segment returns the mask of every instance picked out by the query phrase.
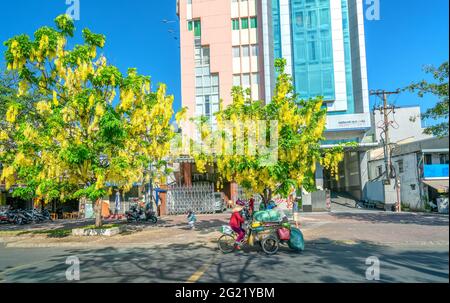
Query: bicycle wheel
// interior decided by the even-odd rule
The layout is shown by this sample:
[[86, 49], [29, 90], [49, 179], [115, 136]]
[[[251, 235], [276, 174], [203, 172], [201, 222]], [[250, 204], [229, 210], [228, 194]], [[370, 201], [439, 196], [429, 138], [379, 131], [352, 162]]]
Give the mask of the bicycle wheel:
[[261, 243], [262, 250], [267, 254], [269, 255], [273, 255], [277, 253], [279, 249], [279, 242], [278, 238], [272, 235], [269, 235], [269, 236], [263, 239]]
[[235, 249], [235, 238], [229, 235], [223, 235], [219, 238], [218, 242], [218, 246], [221, 251], [226, 254], [229, 253], [233, 252]]

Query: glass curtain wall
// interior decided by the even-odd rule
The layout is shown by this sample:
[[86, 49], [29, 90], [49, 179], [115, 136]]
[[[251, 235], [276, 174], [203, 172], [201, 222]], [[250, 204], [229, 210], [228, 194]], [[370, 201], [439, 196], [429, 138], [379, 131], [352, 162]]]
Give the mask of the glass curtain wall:
[[291, 0], [291, 19], [293, 46], [293, 69], [296, 91], [302, 99], [306, 99], [313, 98], [317, 96], [323, 96], [325, 100], [335, 100], [334, 73], [332, 42], [331, 18], [330, 7], [330, 0]]

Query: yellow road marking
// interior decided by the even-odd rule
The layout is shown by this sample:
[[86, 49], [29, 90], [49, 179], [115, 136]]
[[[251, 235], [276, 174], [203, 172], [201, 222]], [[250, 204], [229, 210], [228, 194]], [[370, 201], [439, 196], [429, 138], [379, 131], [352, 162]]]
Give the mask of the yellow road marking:
[[213, 265], [217, 257], [217, 255], [215, 255], [210, 261], [206, 263], [190, 277], [187, 281], [187, 283], [196, 283], [205, 273], [209, 268], [212, 264]]

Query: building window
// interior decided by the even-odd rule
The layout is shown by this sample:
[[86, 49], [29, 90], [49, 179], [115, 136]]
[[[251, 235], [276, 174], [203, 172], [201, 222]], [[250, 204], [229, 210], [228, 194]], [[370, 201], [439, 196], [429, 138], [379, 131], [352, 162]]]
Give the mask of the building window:
[[377, 173], [378, 177], [384, 176], [383, 175], [383, 165], [382, 167], [381, 165], [377, 167]]
[[240, 75], [233, 75], [233, 86], [241, 86], [241, 79]]
[[258, 45], [251, 45], [251, 53], [253, 57], [257, 57], [258, 55]]
[[232, 22], [232, 29], [235, 30], [239, 30], [240, 28], [239, 19], [233, 19]]
[[399, 160], [397, 161], [396, 162], [398, 167], [399, 173], [404, 173], [404, 162], [403, 160]]
[[242, 28], [243, 29], [248, 29], [249, 27], [249, 22], [248, 18], [243, 18], [242, 20], [241, 18]]
[[250, 74], [243, 74], [242, 79], [242, 85], [244, 89], [249, 88], [250, 86]]
[[238, 45], [237, 47], [233, 47], [233, 58], [240, 58], [240, 48]]
[[444, 165], [448, 165], [449, 163], [449, 154], [440, 154], [439, 156], [440, 160], [440, 164]]
[[204, 97], [205, 105], [205, 115], [208, 117], [210, 117], [211, 113], [210, 100], [210, 96], [206, 96]]
[[249, 57], [250, 55], [250, 51], [249, 46], [243, 46], [242, 49], [242, 56], [245, 57]]
[[432, 159], [432, 155], [430, 154], [426, 154], [425, 157], [425, 165], [432, 165], [433, 163]]
[[188, 21], [188, 31], [192, 31], [193, 29], [193, 22], [192, 21]]
[[259, 85], [259, 74], [257, 73], [253, 73], [252, 76], [252, 85]]
[[213, 114], [218, 111], [219, 105], [219, 74], [210, 74], [210, 51], [209, 47], [202, 47], [196, 44], [194, 52], [195, 56], [196, 90], [195, 88], [196, 98], [196, 116], [207, 116], [214, 125], [215, 122], [215, 118]]
[[201, 24], [200, 20], [195, 20], [194, 23], [194, 36], [196, 37], [200, 37], [201, 35]]
[[252, 17], [251, 19], [250, 17], [250, 26], [252, 29], [256, 29], [257, 27], [257, 19], [256, 17]]

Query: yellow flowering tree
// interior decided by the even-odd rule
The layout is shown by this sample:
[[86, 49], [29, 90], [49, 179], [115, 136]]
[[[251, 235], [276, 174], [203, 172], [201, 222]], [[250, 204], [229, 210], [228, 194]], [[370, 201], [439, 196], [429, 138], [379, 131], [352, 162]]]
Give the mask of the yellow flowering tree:
[[[330, 170], [337, 176], [338, 165], [343, 159], [344, 146], [326, 150], [322, 149], [320, 143], [324, 138], [323, 134], [325, 129], [327, 110], [323, 106], [323, 100], [319, 98], [299, 101], [294, 91], [291, 77], [285, 73], [285, 61], [280, 59], [275, 62], [278, 74], [276, 89], [271, 103], [264, 105], [260, 102], [251, 100], [249, 92], [245, 92], [239, 87], [234, 87], [232, 92], [233, 102], [226, 109], [221, 108], [216, 115], [219, 131], [217, 136], [210, 136], [208, 142], [212, 152], [199, 152], [193, 155], [201, 170], [205, 167], [205, 163], [216, 164], [222, 181], [235, 182], [244, 188], [248, 193], [261, 195], [266, 204], [271, 198], [274, 193], [286, 197], [294, 190], [302, 187], [309, 191], [315, 190], [315, 172], [317, 163], [321, 163], [325, 168]], [[276, 145], [272, 148], [263, 145], [271, 138], [275, 140]], [[266, 127], [255, 127], [255, 121], [265, 121]], [[224, 131], [230, 123], [232, 131]], [[270, 121], [275, 122], [274, 127], [270, 127]], [[263, 138], [262, 142], [257, 138]]]
[[[25, 97], [36, 93], [40, 99], [27, 107], [13, 99], [8, 102], [0, 139], [0, 161], [4, 165], [1, 178], [8, 186], [21, 185], [14, 191], [31, 193], [36, 197], [49, 201], [56, 199], [64, 201], [69, 198], [87, 198], [95, 202], [96, 216], [96, 225], [101, 227], [101, 198], [111, 191], [112, 186], [128, 191], [135, 184], [143, 181], [145, 168], [151, 163], [160, 163], [168, 153], [173, 133], [170, 123], [173, 113], [173, 97], [166, 95], [166, 86], [161, 84], [154, 93], [150, 89], [150, 78], [138, 74], [136, 69], [129, 69], [127, 75], [122, 75], [118, 68], [109, 64], [104, 56], [98, 56], [97, 51], [105, 45], [105, 36], [83, 29], [84, 43], [70, 50], [66, 48], [68, 38], [74, 35], [74, 23], [67, 14], [55, 18], [56, 28], [42, 27], [35, 32], [33, 39], [25, 35], [16, 36], [5, 42], [7, 48], [5, 58], [9, 70], [16, 72], [20, 81], [16, 92], [18, 97]], [[13, 148], [6, 148], [6, 142], [13, 143]]]

